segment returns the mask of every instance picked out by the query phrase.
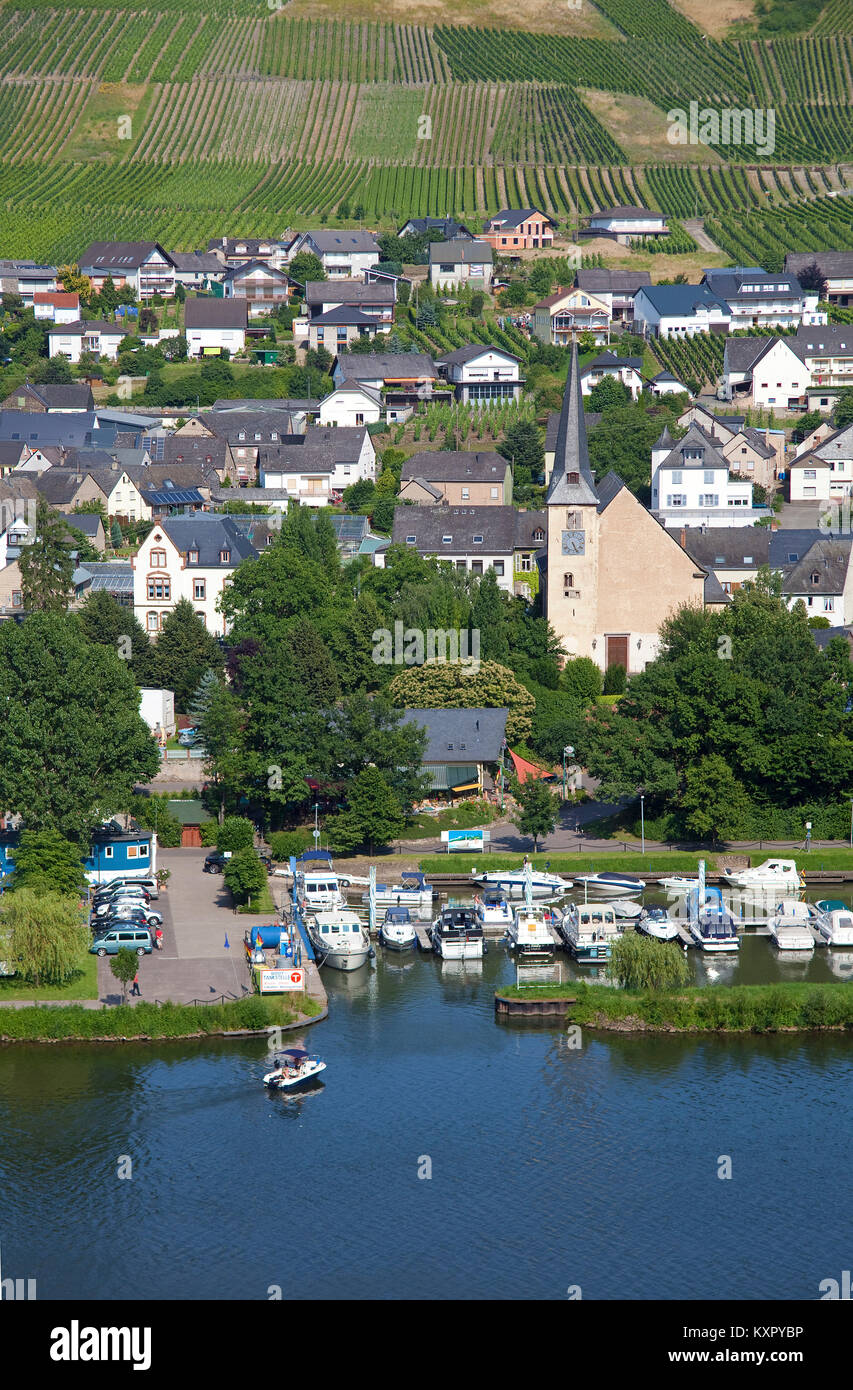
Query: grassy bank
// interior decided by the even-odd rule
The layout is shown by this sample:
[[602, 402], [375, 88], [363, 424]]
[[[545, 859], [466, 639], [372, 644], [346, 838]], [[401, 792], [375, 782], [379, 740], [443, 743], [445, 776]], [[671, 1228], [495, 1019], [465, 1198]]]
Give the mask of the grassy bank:
[[37, 988], [30, 982], [18, 977], [8, 978], [0, 977], [0, 1006], [6, 1001], [13, 1001], [17, 999], [53, 1001], [91, 999], [98, 999], [97, 968], [97, 957], [87, 954], [81, 968], [63, 985], [42, 986]]
[[[544, 870], [548, 864], [553, 872], [572, 874], [605, 871], [623, 871], [641, 875], [643, 871], [658, 872], [672, 871], [696, 873], [699, 859], [704, 858], [708, 872], [717, 872], [718, 858], [733, 853], [742, 854], [754, 867], [776, 853], [786, 858], [794, 858], [803, 871], [846, 870], [853, 872], [853, 851], [848, 848], [813, 849], [808, 853], [799, 849], [783, 848], [776, 851], [769, 844], [759, 851], [722, 851], [718, 854], [705, 851], [605, 852], [545, 852], [529, 856], [535, 868]], [[436, 854], [419, 859], [419, 868], [426, 873], [468, 873], [472, 866], [486, 870], [521, 869], [523, 854], [462, 852], [450, 854]]]
[[105, 1039], [175, 1039], [249, 1029], [264, 1030], [271, 1026], [296, 1023], [301, 1016], [314, 1017], [322, 1012], [320, 1005], [307, 995], [285, 1002], [279, 998], [252, 996], [218, 1005], [192, 1005], [144, 1003], [91, 1010], [77, 1004], [63, 1007], [0, 1008], [0, 1041], [33, 1041]]
[[274, 917], [277, 909], [268, 883], [264, 883], [260, 890], [250, 898], [249, 902], [237, 908], [238, 914], [249, 915], [269, 914]]
[[[626, 1031], [731, 1032], [770, 1033], [785, 1030], [853, 1029], [853, 990], [842, 982], [819, 985], [797, 982], [768, 985], [693, 987], [671, 992], [629, 992], [602, 985], [581, 984], [574, 991], [577, 1002], [570, 1009], [571, 1022], [590, 1027]], [[542, 996], [533, 989], [526, 994], [522, 991], [519, 997], [537, 998]]]

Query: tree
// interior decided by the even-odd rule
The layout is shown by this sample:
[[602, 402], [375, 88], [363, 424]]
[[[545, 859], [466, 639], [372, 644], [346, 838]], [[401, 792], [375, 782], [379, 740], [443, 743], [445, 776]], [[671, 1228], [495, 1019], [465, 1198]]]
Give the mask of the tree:
[[697, 764], [687, 768], [682, 803], [685, 827], [700, 840], [708, 838], [715, 842], [721, 839], [734, 838], [739, 835], [749, 813], [749, 799], [744, 788], [724, 759], [720, 755], [712, 754], [700, 759]]
[[263, 888], [266, 882], [266, 872], [254, 848], [247, 847], [237, 851], [226, 863], [223, 874], [224, 880], [236, 902], [247, 902]]
[[470, 616], [470, 628], [479, 634], [479, 647], [481, 659], [496, 661], [508, 665], [509, 643], [505, 617], [505, 600], [498, 586], [494, 569], [489, 568], [479, 581]]
[[126, 947], [121, 947], [114, 956], [110, 957], [110, 968], [112, 973], [122, 986], [122, 1003], [127, 1003], [127, 987], [134, 980], [139, 968], [139, 959], [134, 950]]
[[816, 293], [820, 301], [825, 301], [827, 292], [827, 282], [815, 259], [798, 274], [797, 278], [802, 288], [809, 293]]
[[394, 677], [388, 688], [390, 697], [406, 708], [508, 708], [506, 736], [509, 742], [523, 741], [530, 735], [535, 699], [508, 668], [494, 661], [485, 661], [476, 671], [450, 662], [412, 666]]
[[81, 274], [77, 264], [60, 266], [56, 275], [66, 292], [78, 294], [81, 302], [87, 302], [92, 296], [92, 283], [89, 277]]
[[77, 841], [87, 836], [98, 817], [123, 804], [136, 782], [151, 779], [159, 768], [159, 751], [139, 713], [138, 692], [134, 677], [114, 649], [87, 641], [73, 616], [34, 613], [24, 624], [0, 623], [0, 707], [3, 713], [3, 753], [0, 759], [0, 804], [20, 812], [29, 830], [54, 829]]
[[366, 845], [369, 854], [373, 854], [377, 846], [384, 846], [402, 834], [405, 823], [403, 811], [386, 778], [377, 767], [365, 767], [348, 787], [346, 809], [327, 822], [327, 832], [333, 848], [345, 854]]
[[67, 895], [78, 895], [84, 889], [85, 879], [79, 846], [52, 829], [40, 831], [26, 829], [21, 832], [19, 843], [14, 852], [14, 890], [29, 889], [41, 894], [51, 892]]
[[120, 523], [114, 518], [110, 526], [110, 544], [114, 550], [121, 549], [124, 544], [124, 538]]
[[531, 266], [528, 277], [529, 288], [536, 294], [540, 296], [547, 295], [555, 282], [554, 261], [547, 258], [538, 258]]
[[234, 853], [253, 847], [255, 830], [254, 824], [248, 818], [237, 816], [228, 816], [222, 821], [217, 832], [216, 845], [218, 850]]
[[600, 669], [590, 657], [577, 657], [566, 662], [560, 677], [562, 688], [575, 697], [579, 704], [586, 703], [593, 700], [602, 693], [602, 677]]
[[500, 293], [499, 301], [502, 307], [521, 307], [526, 304], [528, 292], [525, 282], [521, 280], [514, 280]]
[[307, 251], [300, 251], [292, 259], [288, 267], [289, 278], [295, 283], [303, 286], [309, 282], [322, 282], [326, 280], [326, 274], [322, 262], [315, 254]]
[[378, 497], [374, 504], [371, 516], [373, 526], [375, 530], [389, 536], [393, 527], [395, 511], [395, 503], [392, 496]]
[[540, 778], [532, 778], [522, 783], [513, 783], [513, 794], [518, 804], [512, 818], [514, 823], [522, 834], [532, 836], [534, 841], [534, 852], [538, 851], [538, 841], [552, 832], [559, 820], [560, 808], [559, 798]]
[[120, 605], [112, 595], [104, 591], [89, 593], [75, 615], [76, 622], [88, 642], [111, 648], [129, 668], [136, 683], [141, 687], [151, 684], [154, 651], [147, 634], [131, 609]]
[[853, 388], [847, 387], [839, 392], [835, 407], [832, 412], [832, 422], [836, 429], [842, 429], [853, 423]]
[[10, 953], [19, 975], [38, 989], [42, 985], [62, 985], [82, 970], [90, 942], [90, 935], [77, 897], [54, 892], [38, 893], [31, 888], [21, 888], [0, 897], [0, 919], [4, 923], [10, 938]]
[[200, 727], [209, 709], [211, 702], [220, 682], [215, 670], [209, 668], [203, 675], [188, 705], [186, 713], [196, 728]]
[[541, 432], [533, 421], [519, 420], [507, 429], [502, 440], [497, 446], [497, 452], [513, 464], [514, 495], [524, 501], [525, 494], [529, 492], [533, 476], [541, 474], [544, 468], [544, 450]]
[[611, 409], [624, 408], [631, 400], [631, 393], [625, 384], [611, 376], [606, 375], [591, 389], [587, 402], [590, 410], [603, 413]]
[[174, 691], [177, 710], [185, 710], [203, 675], [207, 669], [221, 670], [223, 663], [222, 652], [216, 639], [208, 630], [202, 616], [195, 611], [188, 600], [182, 599], [166, 618], [155, 645], [153, 666], [157, 685]]
[[690, 981], [691, 971], [683, 950], [675, 942], [667, 942], [633, 933], [626, 933], [613, 941], [607, 972], [609, 977], [627, 991], [679, 989]]
[[36, 535], [34, 540], [22, 549], [19, 561], [21, 575], [23, 606], [29, 613], [65, 611], [72, 595], [74, 564], [71, 556], [66, 525], [40, 496], [37, 501], [35, 525]]
[[198, 721], [201, 739], [206, 755], [205, 772], [219, 798], [219, 818], [222, 825], [227, 799], [235, 797], [249, 785], [252, 773], [252, 761], [246, 747], [245, 734], [245, 714], [235, 694], [225, 681], [215, 677], [215, 686], [210, 690], [207, 704]]
[[608, 667], [604, 675], [603, 690], [604, 695], [620, 695], [624, 693], [627, 687], [627, 674], [625, 666], [619, 663], [614, 663]]

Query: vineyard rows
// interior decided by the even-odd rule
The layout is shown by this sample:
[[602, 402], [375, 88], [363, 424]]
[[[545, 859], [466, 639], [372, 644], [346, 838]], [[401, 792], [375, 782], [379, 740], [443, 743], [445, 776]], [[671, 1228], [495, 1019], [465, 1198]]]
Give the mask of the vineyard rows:
[[723, 369], [725, 339], [722, 335], [698, 334], [691, 338], [677, 339], [655, 338], [651, 345], [654, 355], [661, 364], [663, 369], [671, 371], [684, 384], [692, 380], [698, 380], [702, 384], [709, 383], [714, 386]]
[[717, 214], [713, 219], [706, 219], [706, 229], [710, 237], [736, 260], [743, 263], [758, 264], [773, 272], [781, 271], [786, 252], [792, 250], [853, 249], [853, 197], [814, 200], [801, 206], [790, 205], [777, 210], [746, 209], [739, 212]]

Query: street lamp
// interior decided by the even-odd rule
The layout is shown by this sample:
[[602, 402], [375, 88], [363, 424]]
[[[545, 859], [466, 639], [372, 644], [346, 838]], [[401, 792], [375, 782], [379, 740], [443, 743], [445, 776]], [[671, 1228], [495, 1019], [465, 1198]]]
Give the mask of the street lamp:
[[567, 798], [567, 768], [566, 759], [574, 756], [575, 750], [572, 745], [566, 745], [563, 750], [563, 796], [564, 802]]
[[641, 851], [644, 855], [645, 849], [644, 820], [644, 794], [640, 793], [641, 811]]
[[319, 806], [317, 801], [314, 805], [315, 819], [315, 824], [313, 834], [315, 845], [315, 850], [318, 849], [319, 843], [320, 833], [318, 825], [318, 812]]
[[806, 852], [810, 851], [811, 834], [812, 828], [812, 822], [808, 820], [805, 824], [806, 832]]

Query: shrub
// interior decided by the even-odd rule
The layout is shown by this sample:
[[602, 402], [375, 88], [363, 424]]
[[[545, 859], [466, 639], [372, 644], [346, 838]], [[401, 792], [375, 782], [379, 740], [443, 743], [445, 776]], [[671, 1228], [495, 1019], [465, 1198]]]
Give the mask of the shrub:
[[275, 861], [284, 862], [292, 856], [297, 856], [310, 846], [312, 842], [312, 835], [307, 829], [298, 829], [291, 831], [275, 831], [268, 837], [271, 849], [271, 856]]
[[253, 847], [255, 828], [253, 822], [244, 817], [232, 816], [227, 816], [221, 826], [217, 826], [216, 845], [220, 851], [230, 851], [234, 853]]
[[604, 695], [623, 694], [627, 686], [627, 675], [626, 668], [622, 665], [617, 663], [609, 667], [604, 675], [603, 690]]

